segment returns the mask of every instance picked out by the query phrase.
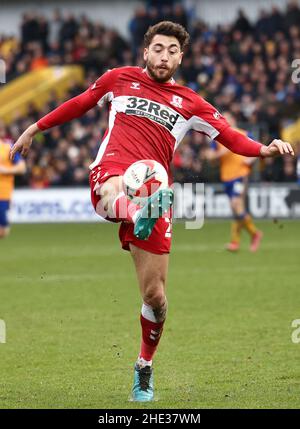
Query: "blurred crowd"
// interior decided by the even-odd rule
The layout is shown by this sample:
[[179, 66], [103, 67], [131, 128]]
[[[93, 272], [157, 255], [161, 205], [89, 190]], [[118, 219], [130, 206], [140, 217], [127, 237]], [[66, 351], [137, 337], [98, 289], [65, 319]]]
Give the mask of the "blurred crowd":
[[[130, 40], [126, 40], [114, 29], [92, 20], [85, 15], [65, 14], [56, 9], [50, 18], [31, 12], [24, 13], [20, 27], [20, 39], [0, 34], [0, 56], [6, 60], [7, 82], [27, 72], [50, 65], [81, 64], [85, 71], [85, 81], [82, 86], [74, 85], [65, 98], [69, 98], [81, 92], [108, 68], [126, 65], [142, 65], [143, 36], [148, 26], [165, 19], [173, 20], [185, 26], [190, 31], [192, 43], [186, 53], [176, 77], [177, 82], [187, 85], [196, 91], [220, 110], [230, 110], [236, 117], [240, 126], [249, 130], [256, 138], [265, 143], [280, 136], [281, 127], [298, 116], [300, 109], [300, 84], [291, 80], [293, 59], [300, 58], [300, 7], [292, 0], [284, 11], [275, 7], [267, 11], [262, 10], [256, 23], [250, 22], [243, 10], [239, 11], [236, 20], [229, 25], [209, 26], [186, 11], [181, 3], [161, 2], [159, 8], [151, 1], [144, 5], [140, 5], [129, 23]], [[53, 186], [82, 186], [88, 183], [88, 166], [95, 156], [106, 127], [107, 111], [95, 108], [80, 119], [38, 136], [27, 159], [28, 171], [21, 184], [37, 188]], [[174, 156], [174, 174], [177, 181], [218, 181], [218, 168], [208, 165], [203, 155], [209, 142], [202, 134], [192, 132], [185, 139]], [[266, 181], [296, 181], [296, 161], [289, 156], [283, 159], [272, 159], [256, 165], [254, 177]], [[17, 118], [9, 127], [8, 132], [15, 140], [27, 126], [61, 103], [54, 93], [42, 112], [33, 106], [27, 116]]]

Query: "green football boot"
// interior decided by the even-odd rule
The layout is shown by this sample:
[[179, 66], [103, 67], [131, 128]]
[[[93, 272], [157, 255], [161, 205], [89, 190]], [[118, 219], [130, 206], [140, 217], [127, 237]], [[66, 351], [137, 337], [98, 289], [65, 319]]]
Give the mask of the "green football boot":
[[174, 194], [172, 189], [166, 188], [158, 191], [149, 197], [145, 205], [143, 206], [138, 215], [134, 227], [134, 234], [137, 238], [141, 240], [145, 240], [149, 238], [156, 223], [158, 219], [168, 212], [173, 203]]

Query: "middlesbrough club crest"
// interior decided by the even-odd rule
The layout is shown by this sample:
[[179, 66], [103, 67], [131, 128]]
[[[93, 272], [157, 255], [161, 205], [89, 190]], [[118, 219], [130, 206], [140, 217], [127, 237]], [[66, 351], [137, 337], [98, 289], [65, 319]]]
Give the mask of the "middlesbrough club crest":
[[181, 97], [174, 95], [173, 95], [171, 103], [174, 106], [180, 108], [182, 108], [182, 101], [183, 101], [182, 97]]

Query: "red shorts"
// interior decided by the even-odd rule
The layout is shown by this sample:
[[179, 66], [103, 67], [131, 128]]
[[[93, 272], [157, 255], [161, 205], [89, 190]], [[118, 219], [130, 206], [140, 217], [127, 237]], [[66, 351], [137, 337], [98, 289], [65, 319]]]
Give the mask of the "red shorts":
[[[123, 250], [130, 250], [129, 244], [131, 243], [136, 246], [146, 251], [156, 254], [162, 254], [169, 253], [170, 251], [172, 235], [172, 214], [171, 211], [169, 213], [158, 219], [150, 236], [147, 240], [140, 240], [133, 235], [134, 225], [131, 223], [115, 219], [106, 218], [113, 222], [121, 222], [119, 232], [119, 236]], [[119, 164], [113, 164], [103, 163], [94, 168], [91, 172], [89, 179], [91, 190], [91, 200], [95, 210], [97, 213], [96, 209], [101, 197], [95, 192], [95, 184], [101, 185], [112, 176], [122, 176], [126, 170], [128, 166]]]

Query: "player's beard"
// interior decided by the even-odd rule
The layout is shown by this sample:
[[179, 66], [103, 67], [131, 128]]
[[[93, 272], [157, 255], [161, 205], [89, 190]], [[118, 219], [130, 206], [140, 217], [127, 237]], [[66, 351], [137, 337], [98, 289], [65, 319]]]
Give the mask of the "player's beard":
[[147, 70], [151, 77], [156, 81], [162, 83], [168, 82], [173, 76], [178, 66], [177, 65], [172, 68], [167, 67], [162, 69], [161, 66], [154, 66], [154, 65], [149, 59], [146, 63]]

